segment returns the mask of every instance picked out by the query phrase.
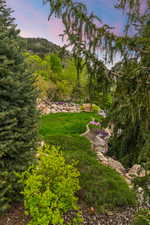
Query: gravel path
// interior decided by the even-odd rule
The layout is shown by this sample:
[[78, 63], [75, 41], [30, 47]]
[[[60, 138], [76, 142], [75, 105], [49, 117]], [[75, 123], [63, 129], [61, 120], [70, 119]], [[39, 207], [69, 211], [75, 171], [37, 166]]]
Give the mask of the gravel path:
[[[98, 214], [88, 209], [86, 209], [82, 210], [82, 213], [84, 220], [83, 224], [86, 225], [131, 225], [133, 220], [134, 215], [138, 212], [138, 208], [127, 207], [127, 208], [122, 209], [117, 212], [118, 211], [109, 212], [106, 214]], [[75, 213], [73, 212], [71, 212], [65, 216], [65, 220], [66, 224], [71, 220], [69, 219], [73, 217]]]

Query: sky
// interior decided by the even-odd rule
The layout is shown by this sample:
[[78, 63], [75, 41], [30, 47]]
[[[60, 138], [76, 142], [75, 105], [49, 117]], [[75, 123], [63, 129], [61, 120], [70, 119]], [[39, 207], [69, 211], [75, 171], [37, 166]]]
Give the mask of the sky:
[[[12, 8], [14, 11], [13, 15], [16, 19], [16, 23], [21, 32], [21, 36], [26, 37], [40, 37], [48, 39], [48, 40], [61, 46], [63, 45], [61, 38], [61, 37], [58, 35], [63, 33], [63, 26], [61, 22], [61, 20], [59, 20], [53, 17], [49, 22], [48, 20], [49, 10], [49, 6], [47, 5], [43, 5], [42, 0], [6, 0], [8, 7]], [[123, 28], [123, 24], [125, 23], [125, 16], [123, 16], [122, 12], [118, 10], [114, 9], [113, 4], [116, 0], [79, 0], [82, 2], [86, 4], [89, 11], [89, 12], [93, 12], [102, 19], [103, 22], [110, 25], [114, 27], [113, 32], [119, 35], [121, 32]]]

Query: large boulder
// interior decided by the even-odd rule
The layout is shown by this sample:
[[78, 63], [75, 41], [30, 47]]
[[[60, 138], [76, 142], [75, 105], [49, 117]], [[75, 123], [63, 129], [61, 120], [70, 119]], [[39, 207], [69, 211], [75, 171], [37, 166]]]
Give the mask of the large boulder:
[[129, 176], [132, 178], [137, 177], [144, 177], [146, 175], [145, 172], [144, 168], [142, 168], [142, 166], [138, 164], [136, 164], [132, 166], [129, 170], [127, 174]]
[[101, 146], [105, 147], [106, 145], [106, 141], [100, 137], [96, 136], [94, 140], [94, 145], [97, 146]]

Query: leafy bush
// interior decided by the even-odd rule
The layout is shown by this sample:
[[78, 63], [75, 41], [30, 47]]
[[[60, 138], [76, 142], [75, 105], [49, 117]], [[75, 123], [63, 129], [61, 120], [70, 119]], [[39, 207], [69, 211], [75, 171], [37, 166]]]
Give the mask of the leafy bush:
[[102, 127], [100, 122], [93, 120], [88, 123], [88, 127], [90, 130], [91, 131], [94, 133], [96, 134], [94, 135], [98, 135], [102, 130]]
[[80, 105], [80, 110], [83, 111], [84, 111], [84, 106], [82, 105]]
[[95, 128], [100, 129], [101, 127], [101, 123], [97, 121], [93, 120], [94, 121], [90, 121], [88, 125], [90, 129], [91, 128]]
[[135, 216], [134, 221], [132, 225], [150, 225], [150, 211], [145, 209], [143, 210], [142, 210]]
[[95, 104], [92, 104], [92, 112], [98, 113], [100, 111], [100, 107]]
[[112, 105], [113, 99], [111, 92], [109, 93], [101, 93], [99, 94], [98, 103], [102, 109], [106, 111], [109, 110]]
[[[58, 224], [64, 224], [63, 214], [71, 210], [78, 210], [77, 202], [77, 198], [75, 194], [80, 188], [78, 178], [80, 174], [74, 166], [74, 164], [66, 164], [64, 158], [60, 152], [54, 147], [50, 147], [46, 145], [44, 147], [39, 149], [37, 155], [38, 159], [36, 163], [26, 171], [22, 175], [22, 181], [24, 184], [24, 189], [23, 193], [25, 200], [25, 208], [28, 214], [30, 214], [32, 218], [28, 225], [34, 225], [41, 224], [39, 225]], [[79, 222], [80, 220], [79, 214], [73, 221], [76, 225], [75, 220]]]
[[100, 107], [95, 104], [90, 105], [92, 104], [84, 104], [80, 106], [80, 110], [83, 111], [87, 111], [97, 113], [100, 111]]

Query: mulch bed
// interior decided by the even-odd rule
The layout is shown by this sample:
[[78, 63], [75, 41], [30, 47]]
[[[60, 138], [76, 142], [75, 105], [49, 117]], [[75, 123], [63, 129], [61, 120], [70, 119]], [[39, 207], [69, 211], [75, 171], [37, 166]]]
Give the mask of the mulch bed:
[[[84, 209], [83, 208], [82, 213], [84, 220], [84, 225], [131, 225], [134, 214], [137, 212], [137, 209], [129, 207], [115, 212], [109, 212], [106, 214], [98, 214], [93, 211], [90, 209]], [[29, 217], [24, 214], [24, 209], [22, 205], [14, 205], [8, 213], [0, 217], [0, 225], [27, 225], [29, 220]], [[74, 212], [70, 212], [69, 214], [65, 216], [65, 221], [67, 222], [74, 214]]]
[[29, 217], [24, 214], [24, 209], [22, 205], [20, 203], [19, 205], [15, 205], [11, 208], [9, 212], [4, 215], [0, 217], [0, 225], [27, 225], [28, 221], [29, 221]]

